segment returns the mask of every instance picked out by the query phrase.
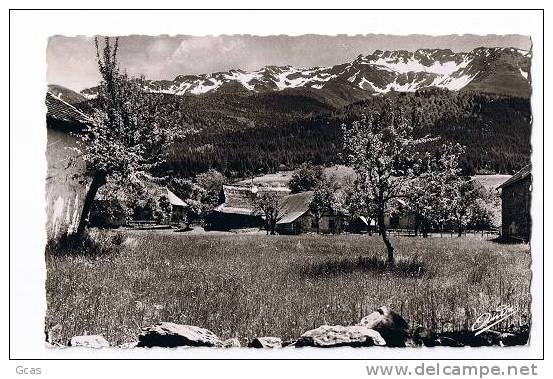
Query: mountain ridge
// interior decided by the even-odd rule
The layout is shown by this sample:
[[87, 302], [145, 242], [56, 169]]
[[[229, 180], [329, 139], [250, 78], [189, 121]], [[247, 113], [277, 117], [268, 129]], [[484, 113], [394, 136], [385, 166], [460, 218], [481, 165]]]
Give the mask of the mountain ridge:
[[[178, 75], [172, 80], [145, 80], [145, 89], [151, 92], [178, 95], [235, 92], [253, 93], [274, 92], [299, 88], [305, 88], [313, 90], [325, 90], [330, 93], [353, 91], [357, 100], [372, 96], [376, 96], [394, 92], [414, 92], [421, 89], [432, 88], [441, 88], [453, 91], [470, 90], [512, 96], [529, 97], [531, 93], [530, 76], [531, 51], [512, 48], [487, 48], [481, 47], [468, 52], [454, 52], [449, 49], [419, 49], [412, 52], [404, 50], [388, 51], [377, 50], [367, 56], [360, 55], [352, 61], [327, 67], [298, 68], [290, 65], [280, 66], [270, 65], [254, 71], [235, 69], [207, 74], [191, 75]], [[93, 87], [80, 92], [87, 98], [94, 98], [97, 89]]]

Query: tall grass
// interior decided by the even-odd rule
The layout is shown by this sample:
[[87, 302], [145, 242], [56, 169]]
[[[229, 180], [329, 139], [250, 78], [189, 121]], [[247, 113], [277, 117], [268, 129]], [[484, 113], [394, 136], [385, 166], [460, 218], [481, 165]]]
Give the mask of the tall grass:
[[354, 324], [377, 307], [386, 305], [402, 314], [411, 325], [427, 327], [439, 332], [467, 329], [481, 313], [493, 310], [502, 304], [514, 306], [519, 310], [516, 318], [508, 321], [528, 325], [530, 314], [530, 257], [528, 245], [502, 245], [477, 238], [418, 238], [398, 237], [394, 239], [398, 262], [393, 269], [387, 269], [380, 257], [384, 257], [384, 248], [378, 236], [333, 236], [191, 235], [163, 232], [132, 231], [120, 244], [117, 254], [100, 260], [82, 256], [47, 254], [47, 325], [61, 324], [64, 338], [87, 333], [102, 334], [113, 344], [134, 341], [141, 327], [160, 321], [169, 321], [208, 328], [223, 338], [237, 337], [244, 342], [256, 336], [269, 335], [295, 339], [306, 330], [325, 324]]

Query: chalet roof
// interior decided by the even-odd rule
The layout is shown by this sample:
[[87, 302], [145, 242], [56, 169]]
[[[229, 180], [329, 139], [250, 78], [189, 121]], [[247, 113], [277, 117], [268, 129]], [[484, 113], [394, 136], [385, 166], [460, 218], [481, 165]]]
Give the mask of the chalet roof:
[[280, 212], [282, 216], [278, 222], [277, 220], [277, 224], [285, 224], [290, 223], [294, 221], [298, 218], [305, 214], [308, 210], [310, 204], [313, 197], [313, 191], [304, 192], [290, 195], [283, 198], [280, 208]]
[[531, 164], [529, 164], [516, 173], [498, 187], [497, 186], [498, 189], [507, 187], [512, 185], [530, 176], [531, 176]]
[[283, 187], [268, 187], [246, 186], [223, 185], [223, 191], [225, 200], [224, 203], [216, 207], [214, 211], [225, 213], [246, 215], [250, 215], [254, 214], [255, 201], [259, 194], [265, 192], [275, 192], [282, 195], [283, 197], [290, 193], [290, 189]]
[[47, 108], [47, 117], [61, 122], [79, 125], [84, 125], [92, 123], [90, 117], [80, 111], [72, 105], [57, 97], [50, 92], [47, 92], [45, 101]]
[[214, 208], [214, 211], [222, 213], [231, 214], [248, 215], [252, 215], [255, 213], [254, 212], [253, 208], [245, 208], [231, 207], [224, 205], [226, 204], [222, 204]]
[[256, 195], [255, 187], [243, 187], [239, 186], [223, 185], [224, 201], [224, 205], [225, 207], [241, 209], [249, 209], [250, 214], [253, 208]]
[[142, 177], [142, 183], [146, 191], [147, 195], [151, 197], [156, 199], [161, 197], [166, 196], [170, 204], [174, 206], [178, 206], [187, 207], [187, 203], [180, 198], [166, 187], [160, 184], [155, 182], [153, 178], [146, 176]]
[[167, 197], [171, 205], [176, 206], [180, 206], [185, 207], [188, 205], [176, 195], [168, 189], [167, 190]]
[[[366, 218], [368, 217], [362, 216], [358, 216], [359, 219], [366, 225], [370, 224], [369, 223], [368, 219]], [[375, 226], [376, 224], [375, 220], [372, 219], [370, 220], [371, 226]]]
[[[154, 178], [146, 175], [140, 175], [139, 179], [144, 189], [144, 194], [141, 196], [145, 199], [149, 198], [157, 200], [161, 197], [165, 196], [171, 205], [186, 207], [189, 205], [166, 187], [158, 183], [156, 183]], [[99, 200], [107, 200], [113, 196], [114, 192], [109, 187], [105, 186], [100, 189], [96, 198]], [[120, 191], [115, 194], [116, 198], [120, 201], [128, 201], [130, 196], [124, 191]]]

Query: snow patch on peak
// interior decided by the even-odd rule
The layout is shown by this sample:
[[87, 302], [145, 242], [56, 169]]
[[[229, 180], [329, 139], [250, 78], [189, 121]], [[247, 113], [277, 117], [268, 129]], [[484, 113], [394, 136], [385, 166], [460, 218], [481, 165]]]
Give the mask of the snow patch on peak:
[[429, 66], [423, 64], [418, 60], [411, 58], [404, 60], [398, 60], [386, 58], [380, 58], [373, 61], [369, 61], [364, 64], [366, 64], [379, 66], [387, 68], [392, 71], [402, 74], [410, 72], [426, 72], [441, 75], [450, 75], [459, 70], [466, 67], [470, 63], [470, 59], [464, 59], [459, 65], [454, 61], [449, 61], [443, 62], [435, 61]]
[[[149, 81], [146, 85], [148, 91], [181, 95], [188, 94], [201, 94], [215, 91], [228, 84], [236, 84], [248, 91], [259, 92], [301, 87], [320, 89], [334, 84], [328, 82], [334, 82], [341, 86], [346, 85], [360, 88], [371, 93], [386, 93], [392, 91], [405, 91], [409, 92], [428, 87], [438, 87], [458, 91], [471, 82], [493, 60], [499, 57], [514, 59], [507, 68], [522, 76], [525, 80], [529, 80], [529, 73], [520, 67], [527, 68], [531, 52], [513, 48], [487, 48], [481, 47], [465, 53], [456, 53], [446, 49], [420, 49], [414, 52], [404, 51], [376, 51], [366, 56], [360, 55], [353, 61], [329, 67], [319, 67], [267, 66], [255, 71], [248, 72], [239, 69], [200, 75], [179, 75], [172, 81]], [[80, 92], [89, 99], [95, 97], [95, 90]]]

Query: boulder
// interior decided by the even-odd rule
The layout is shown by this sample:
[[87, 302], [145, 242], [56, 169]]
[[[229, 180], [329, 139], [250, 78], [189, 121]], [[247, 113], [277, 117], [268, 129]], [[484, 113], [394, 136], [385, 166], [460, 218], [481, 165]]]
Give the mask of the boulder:
[[444, 336], [440, 336], [442, 337], [438, 337], [435, 341], [436, 346], [455, 347], [463, 347], [464, 345], [460, 342], [452, 338]]
[[248, 343], [248, 347], [259, 348], [278, 348], [282, 347], [282, 341], [280, 338], [276, 337], [257, 337]]
[[330, 347], [349, 346], [353, 347], [372, 346], [385, 346], [386, 342], [378, 332], [372, 329], [360, 325], [350, 326], [343, 326], [339, 325], [333, 326], [324, 325], [320, 327], [306, 332], [296, 341], [295, 346], [298, 347], [308, 346], [317, 347]]
[[297, 339], [288, 339], [290, 340], [286, 340], [282, 342], [282, 347], [294, 346], [297, 341]]
[[117, 348], [125, 349], [129, 349], [134, 348], [138, 346], [138, 341], [132, 341], [134, 342], [129, 342], [123, 343], [119, 345], [117, 345]]
[[48, 348], [67, 348], [67, 346], [60, 343], [53, 343], [53, 344], [46, 341], [45, 342], [45, 347]]
[[358, 325], [373, 329], [379, 332], [386, 342], [387, 346], [394, 347], [404, 347], [407, 337], [408, 323], [398, 314], [385, 306], [383, 306], [361, 319]]
[[101, 335], [84, 335], [82, 336], [75, 336], [71, 338], [69, 345], [73, 347], [99, 348], [110, 347], [109, 342]]
[[503, 347], [508, 346], [517, 346], [524, 345], [528, 344], [529, 337], [529, 333], [526, 331], [516, 333], [506, 333], [508, 332], [501, 333], [498, 337], [499, 341], [499, 345]]
[[232, 339], [228, 339], [222, 342], [222, 347], [227, 348], [241, 347], [241, 345], [240, 341], [236, 338], [230, 338]]
[[63, 329], [61, 325], [60, 324], [56, 324], [45, 331], [46, 337], [46, 345], [49, 347], [59, 347], [64, 346], [63, 339]]
[[416, 328], [412, 331], [411, 338], [408, 338], [406, 342], [406, 346], [425, 346], [429, 347], [436, 346], [436, 341], [437, 337], [433, 331], [424, 327], [420, 326]]
[[169, 322], [163, 322], [143, 328], [139, 337], [138, 347], [152, 347], [156, 346], [163, 347], [194, 346], [219, 347], [223, 345], [222, 341], [212, 332], [206, 329], [189, 325], [182, 325]]

